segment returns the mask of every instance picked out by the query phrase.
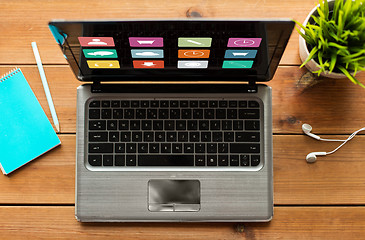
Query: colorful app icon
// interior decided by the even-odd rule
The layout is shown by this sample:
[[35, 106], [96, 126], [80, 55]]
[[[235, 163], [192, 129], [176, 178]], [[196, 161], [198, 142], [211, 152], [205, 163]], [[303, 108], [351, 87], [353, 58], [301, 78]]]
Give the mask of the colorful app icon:
[[256, 57], [257, 51], [258, 50], [226, 50], [224, 58], [251, 58], [251, 59]]
[[131, 47], [163, 47], [163, 38], [159, 37], [129, 37], [129, 42]]
[[133, 64], [134, 68], [164, 68], [164, 61], [160, 60], [136, 60], [132, 62], [134, 63]]
[[229, 38], [228, 42], [227, 47], [259, 47], [261, 42], [262, 38]]
[[212, 38], [200, 38], [192, 37], [188, 38], [184, 37], [179, 37], [178, 40], [178, 47], [211, 47]]
[[238, 68], [247, 69], [252, 68], [253, 62], [254, 61], [224, 61], [223, 64], [222, 68]]
[[118, 58], [117, 53], [115, 49], [83, 49], [84, 56], [87, 58]]
[[210, 50], [191, 49], [190, 49], [188, 50], [178, 50], [178, 57], [181, 58], [209, 58], [209, 56]]
[[208, 61], [178, 61], [178, 68], [192, 69], [193, 68], [207, 68], [208, 66]]
[[131, 52], [132, 58], [162, 58], [164, 57], [163, 52], [163, 50], [157, 49], [132, 49]]
[[78, 41], [79, 40], [81, 46], [90, 47], [113, 47], [115, 46], [114, 41], [112, 37], [78, 37]]
[[116, 60], [87, 60], [87, 65], [88, 63], [89, 68], [120, 68], [119, 62]]

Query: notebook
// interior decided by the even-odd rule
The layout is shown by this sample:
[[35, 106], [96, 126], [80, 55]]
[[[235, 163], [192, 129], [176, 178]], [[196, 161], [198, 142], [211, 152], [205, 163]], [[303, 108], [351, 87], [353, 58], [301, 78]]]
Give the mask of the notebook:
[[0, 165], [2, 172], [6, 175], [61, 144], [61, 143], [52, 126], [28, 83], [20, 69], [15, 69], [0, 79]]
[[271, 87], [262, 84], [272, 79], [294, 26], [293, 22], [288, 20], [167, 19], [163, 20], [57, 21], [49, 22], [50, 28], [75, 75], [82, 85], [77, 88], [76, 173], [76, 190], [75, 213], [77, 220], [84, 222], [167, 221], [269, 221], [273, 215], [272, 105]]

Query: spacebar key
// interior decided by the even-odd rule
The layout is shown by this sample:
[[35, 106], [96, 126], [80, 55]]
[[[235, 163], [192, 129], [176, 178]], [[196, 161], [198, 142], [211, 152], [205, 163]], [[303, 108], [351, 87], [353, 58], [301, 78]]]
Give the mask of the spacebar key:
[[138, 155], [138, 166], [194, 166], [194, 156], [192, 155]]
[[236, 143], [231, 143], [230, 146], [230, 152], [233, 153], [260, 153], [260, 144], [254, 144]]

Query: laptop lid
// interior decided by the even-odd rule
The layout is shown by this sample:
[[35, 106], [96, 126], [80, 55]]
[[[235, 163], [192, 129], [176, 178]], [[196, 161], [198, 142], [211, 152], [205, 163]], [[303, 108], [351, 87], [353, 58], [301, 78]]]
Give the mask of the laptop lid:
[[173, 80], [196, 81], [267, 81], [271, 80], [276, 70], [294, 26], [294, 22], [290, 20], [225, 20], [187, 19], [185, 20], [138, 20], [108, 21], [53, 21], [49, 23], [49, 27], [77, 78], [81, 81], [130, 81], [142, 79], [146, 81], [169, 81]]

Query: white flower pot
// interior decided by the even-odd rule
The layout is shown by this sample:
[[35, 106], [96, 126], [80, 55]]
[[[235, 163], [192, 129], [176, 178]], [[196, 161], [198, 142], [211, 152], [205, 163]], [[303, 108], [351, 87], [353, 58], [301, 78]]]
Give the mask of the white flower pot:
[[[299, 53], [302, 63], [306, 60], [309, 55], [309, 49], [308, 51], [307, 45], [303, 37], [299, 35]], [[342, 78], [346, 78], [346, 76], [342, 73], [337, 73], [325, 71], [320, 74], [320, 75], [325, 77], [338, 79]], [[314, 72], [320, 69], [319, 64], [318, 66], [317, 62], [312, 59], [305, 66], [309, 71]], [[306, 25], [311, 18], [313, 14], [317, 16], [318, 15], [317, 10], [317, 9], [320, 5], [319, 4], [314, 8], [313, 8], [306, 18], [304, 22], [303, 21], [303, 26], [307, 26]], [[329, 7], [329, 9], [332, 9], [334, 5], [334, 1], [328, 1]], [[301, 29], [301, 32], [304, 33], [304, 29]]]

